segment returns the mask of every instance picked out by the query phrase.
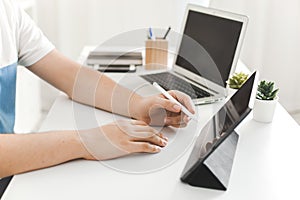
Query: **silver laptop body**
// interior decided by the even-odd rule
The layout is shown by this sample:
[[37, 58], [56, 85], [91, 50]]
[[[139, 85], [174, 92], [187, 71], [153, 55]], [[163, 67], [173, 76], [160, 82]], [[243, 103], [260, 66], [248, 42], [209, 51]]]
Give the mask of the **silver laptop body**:
[[224, 99], [227, 95], [226, 82], [228, 79], [235, 71], [246, 29], [248, 21], [248, 18], [245, 16], [228, 12], [210, 8], [189, 4], [186, 9], [185, 15], [181, 31], [182, 37], [176, 49], [177, 54], [174, 59], [173, 68], [168, 72], [206, 91], [212, 95], [208, 97], [194, 98], [193, 101], [196, 104], [201, 104], [212, 103]]

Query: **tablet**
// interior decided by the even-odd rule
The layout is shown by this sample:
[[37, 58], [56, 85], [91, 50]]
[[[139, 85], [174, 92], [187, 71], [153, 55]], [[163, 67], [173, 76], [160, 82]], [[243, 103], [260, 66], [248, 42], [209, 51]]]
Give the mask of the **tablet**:
[[254, 101], [256, 94], [256, 87], [257, 83], [256, 72], [254, 72], [242, 86], [226, 103], [209, 121], [204, 127], [201, 131], [197, 139], [191, 154], [183, 171], [181, 177], [182, 182], [187, 182], [192, 174], [193, 171], [197, 169], [214, 150], [230, 135], [241, 121], [249, 114], [252, 109]]

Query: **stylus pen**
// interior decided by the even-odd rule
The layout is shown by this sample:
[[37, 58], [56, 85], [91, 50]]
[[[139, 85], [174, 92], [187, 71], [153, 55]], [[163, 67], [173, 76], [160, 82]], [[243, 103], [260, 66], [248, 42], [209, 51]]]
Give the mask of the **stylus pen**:
[[198, 121], [196, 117], [190, 112], [189, 112], [187, 108], [186, 108], [174, 98], [166, 91], [157, 83], [155, 82], [153, 82], [153, 86], [159, 90], [164, 96], [172, 102], [180, 106], [181, 107], [181, 111], [185, 114], [191, 119], [193, 119], [197, 121]]

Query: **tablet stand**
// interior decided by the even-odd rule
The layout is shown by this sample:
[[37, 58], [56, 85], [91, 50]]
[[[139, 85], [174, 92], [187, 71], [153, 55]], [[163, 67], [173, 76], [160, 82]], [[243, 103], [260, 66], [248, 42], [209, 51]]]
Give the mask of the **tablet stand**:
[[213, 189], [226, 190], [228, 186], [230, 176], [234, 158], [235, 153], [238, 141], [238, 134], [234, 131], [233, 131], [198, 167], [192, 173], [189, 178], [186, 182], [191, 185], [194, 186], [209, 188]]

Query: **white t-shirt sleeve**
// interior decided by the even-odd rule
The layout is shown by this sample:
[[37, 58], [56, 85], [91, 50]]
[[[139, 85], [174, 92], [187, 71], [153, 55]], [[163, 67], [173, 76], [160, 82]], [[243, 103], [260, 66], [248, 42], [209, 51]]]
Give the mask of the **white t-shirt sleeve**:
[[29, 66], [35, 63], [45, 56], [51, 51], [54, 49], [54, 45], [46, 38], [42, 32], [35, 24], [31, 18], [18, 6], [17, 7], [18, 11], [17, 28], [17, 41], [19, 64], [25, 66]]

